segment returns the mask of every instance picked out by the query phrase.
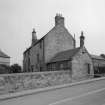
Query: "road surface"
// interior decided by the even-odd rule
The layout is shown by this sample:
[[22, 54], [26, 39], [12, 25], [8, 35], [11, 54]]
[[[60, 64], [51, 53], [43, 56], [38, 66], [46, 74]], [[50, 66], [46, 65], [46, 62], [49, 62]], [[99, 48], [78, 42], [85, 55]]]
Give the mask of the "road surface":
[[[105, 90], [102, 88], [105, 88], [105, 80], [101, 80], [99, 81], [94, 81], [90, 83], [83, 84], [67, 87], [59, 89], [56, 89], [48, 91], [38, 93], [30, 95], [28, 95], [21, 97], [14, 98], [2, 101], [0, 101], [0, 105], [48, 105], [55, 104], [57, 102], [62, 102], [61, 101], [69, 98], [75, 99], [69, 102], [71, 102], [71, 104], [70, 103], [64, 104], [61, 103], [61, 105], [96, 105], [101, 105], [105, 103]], [[91, 95], [88, 93], [92, 93]], [[100, 90], [102, 91], [99, 91]], [[97, 92], [94, 92], [95, 91]], [[85, 101], [85, 104], [84, 103]]]
[[105, 105], [105, 87], [104, 89], [100, 89], [95, 91], [86, 93], [75, 97], [63, 99], [64, 100], [60, 100], [56, 102], [49, 104], [50, 105]]

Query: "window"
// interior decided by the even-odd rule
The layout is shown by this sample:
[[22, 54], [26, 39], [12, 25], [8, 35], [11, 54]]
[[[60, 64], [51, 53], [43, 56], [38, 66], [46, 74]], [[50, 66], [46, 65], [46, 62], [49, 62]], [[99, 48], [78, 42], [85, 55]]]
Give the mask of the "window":
[[37, 64], [35, 65], [36, 69], [38, 69], [38, 65]]
[[30, 57], [28, 57], [28, 71], [30, 71]]
[[56, 66], [56, 70], [60, 70], [60, 62], [57, 62]]
[[31, 70], [33, 73], [34, 69], [34, 65], [31, 65]]
[[87, 64], [87, 71], [89, 75], [90, 73], [90, 64]]
[[52, 63], [52, 70], [56, 70], [56, 63]]
[[40, 41], [40, 48], [42, 48], [42, 41]]
[[63, 68], [65, 70], [69, 68], [68, 61], [64, 61], [60, 63], [60, 67], [61, 71]]
[[68, 65], [68, 61], [61, 61], [63, 62], [58, 62], [47, 64], [47, 69], [51, 71], [62, 70], [66, 70], [71, 68], [69, 66], [71, 65]]
[[64, 63], [64, 68], [63, 66], [64, 71], [66, 69], [68, 69], [68, 62], [66, 60]]
[[55, 71], [56, 69], [56, 63], [52, 63], [47, 65], [47, 69], [50, 71]]
[[37, 54], [37, 61], [39, 64], [39, 54]]
[[62, 62], [60, 65], [60, 69], [63, 69], [64, 68], [64, 64]]

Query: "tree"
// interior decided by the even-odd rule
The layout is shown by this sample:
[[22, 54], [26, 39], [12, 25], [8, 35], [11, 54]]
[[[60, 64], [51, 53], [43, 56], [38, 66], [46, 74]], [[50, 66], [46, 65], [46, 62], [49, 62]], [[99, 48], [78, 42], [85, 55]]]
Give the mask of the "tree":
[[15, 64], [11, 65], [11, 72], [14, 73], [21, 73], [22, 69], [20, 65], [18, 64]]
[[99, 55], [105, 59], [105, 54], [104, 54]]

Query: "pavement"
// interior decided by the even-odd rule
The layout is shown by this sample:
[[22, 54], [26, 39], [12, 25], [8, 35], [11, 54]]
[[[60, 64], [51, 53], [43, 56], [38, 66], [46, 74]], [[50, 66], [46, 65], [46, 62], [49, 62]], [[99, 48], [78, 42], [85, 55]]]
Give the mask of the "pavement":
[[[51, 91], [40, 92], [35, 94], [29, 95], [24, 96], [10, 99], [5, 100], [1, 100], [0, 103], [0, 105], [49, 105], [53, 104], [57, 105], [55, 104], [62, 105], [104, 105], [105, 103], [105, 80], [102, 80], [98, 81], [94, 81], [89, 83], [81, 84], [69, 87], [62, 88], [58, 89], [50, 90]], [[72, 100], [69, 103], [69, 101], [71, 98]], [[65, 103], [62, 103], [63, 102]]]

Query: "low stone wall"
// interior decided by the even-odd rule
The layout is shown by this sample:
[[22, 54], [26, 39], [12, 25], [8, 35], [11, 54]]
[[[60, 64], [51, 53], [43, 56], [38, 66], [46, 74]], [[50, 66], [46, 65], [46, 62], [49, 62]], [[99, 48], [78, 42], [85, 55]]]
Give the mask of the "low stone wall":
[[51, 71], [49, 72], [42, 72], [26, 73], [14, 74], [10, 74], [0, 75], [0, 94], [4, 94], [8, 93], [21, 91], [24, 90], [33, 89], [46, 87], [51, 86], [64, 84], [72, 82], [71, 81], [71, 76], [70, 71]]

